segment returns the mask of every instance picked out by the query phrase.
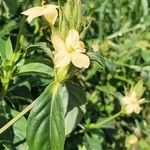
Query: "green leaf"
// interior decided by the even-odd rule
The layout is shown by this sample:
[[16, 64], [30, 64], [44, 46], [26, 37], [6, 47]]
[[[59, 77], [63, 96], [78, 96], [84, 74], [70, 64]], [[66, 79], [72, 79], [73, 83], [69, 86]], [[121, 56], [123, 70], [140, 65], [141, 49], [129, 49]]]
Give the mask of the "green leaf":
[[145, 71], [150, 72], [150, 66], [146, 66], [142, 68], [142, 71]]
[[[26, 139], [26, 134], [27, 122], [25, 118], [23, 117], [21, 117], [13, 126], [14, 136], [15, 134], [13, 141], [13, 142], [16, 146], [16, 149], [19, 150], [28, 150], [28, 146], [26, 141], [25, 143]], [[14, 110], [11, 110], [11, 114], [14, 118], [18, 113], [18, 112]]]
[[90, 57], [91, 61], [94, 61], [98, 63], [102, 69], [105, 69], [106, 67], [106, 63], [104, 57], [98, 52], [89, 52], [87, 55]]
[[6, 24], [4, 25], [0, 31], [0, 37], [4, 37], [5, 35], [9, 35], [11, 31], [17, 28], [18, 26], [16, 21], [12, 20], [10, 21]]
[[35, 150], [41, 150], [39, 149], [48, 150], [46, 149], [50, 148], [50, 143], [49, 124], [50, 106], [51, 103], [52, 93], [51, 89], [52, 85], [51, 85], [45, 89], [45, 90], [36, 101], [36, 103], [32, 110], [31, 111], [30, 115], [28, 119], [27, 136], [27, 141], [29, 145], [30, 149]]
[[94, 132], [90, 133], [93, 135], [90, 136], [86, 134], [85, 133], [85, 138], [86, 142], [85, 143], [87, 150], [102, 150], [103, 149], [102, 146], [102, 142], [104, 141], [103, 137], [104, 137], [103, 133], [101, 131], [97, 130], [97, 132], [96, 130], [94, 134]]
[[68, 135], [77, 125], [81, 120], [85, 112], [85, 107], [86, 99], [85, 94], [81, 87], [76, 84], [70, 82], [65, 85], [59, 87], [59, 90], [54, 91], [54, 89], [55, 85], [51, 85], [46, 88], [46, 89], [36, 101], [37, 101], [29, 116], [27, 134], [27, 140], [31, 149], [34, 150], [63, 150], [64, 147], [65, 135]]
[[65, 134], [65, 129], [64, 112], [62, 103], [62, 99], [61, 99], [59, 94], [57, 90], [56, 94], [55, 92], [52, 99], [50, 114], [50, 140], [51, 150], [64, 150]]
[[85, 93], [82, 88], [78, 85], [74, 83], [70, 82], [69, 82], [62, 88], [61, 89], [60, 93], [62, 100], [64, 108], [65, 118], [65, 134], [67, 135], [73, 131], [73, 130], [78, 124], [81, 120], [84, 115], [86, 110], [85, 111], [86, 98]]
[[[0, 143], [4, 146], [10, 149], [13, 147], [12, 140], [13, 142], [13, 139], [12, 128], [10, 128], [1, 134], [0, 135]], [[8, 106], [7, 108], [5, 103], [1, 98], [0, 101], [1, 99], [0, 104], [0, 128], [4, 126], [8, 121], [10, 116], [9, 117], [10, 111], [9, 107]]]
[[40, 63], [28, 63], [30, 64], [25, 64], [25, 65], [18, 68], [18, 75], [22, 75], [26, 74], [28, 75], [31, 74], [29, 75], [34, 74], [41, 74], [51, 76], [53, 76], [53, 69], [50, 67], [44, 64]]
[[64, 146], [65, 136], [64, 117], [63, 106], [62, 108], [61, 100], [59, 94], [58, 89], [55, 90], [53, 94], [53, 92], [54, 88], [52, 83], [50, 86], [48, 86], [38, 99], [37, 98], [36, 103], [30, 114], [28, 122], [27, 135], [27, 139], [30, 149], [35, 150], [63, 150]]
[[149, 11], [149, 7], [148, 0], [142, 0], [143, 12], [144, 17], [145, 16], [148, 15]]
[[143, 50], [141, 54], [142, 56], [142, 57], [146, 63], [150, 63], [150, 56], [149, 58], [150, 54], [150, 51], [148, 50]]
[[48, 47], [46, 43], [42, 42], [38, 42], [40, 43], [37, 43], [34, 45], [29, 46], [27, 50], [29, 51], [33, 51], [38, 50], [45, 52], [50, 58], [53, 58], [52, 52], [49, 47]]
[[7, 40], [4, 40], [0, 38], [0, 55], [3, 60], [6, 59], [10, 59], [13, 53], [13, 50], [12, 45], [9, 37]]
[[[26, 132], [27, 122], [25, 118], [24, 117], [20, 118], [15, 124], [14, 123], [12, 127], [8, 129], [3, 133], [0, 136], [0, 143], [2, 143], [2, 144], [5, 148], [12, 149], [23, 150], [21, 149], [26, 150], [28, 150], [28, 146], [25, 139], [26, 139]], [[0, 123], [1, 127], [6, 124], [9, 120], [16, 116], [19, 112], [16, 111], [12, 109], [11, 110], [4, 101], [1, 101], [0, 106]]]
[[17, 10], [18, 6], [18, 2], [20, 1], [12, 0], [14, 1], [5, 0], [5, 4], [6, 4], [8, 11], [9, 9], [9, 14], [10, 16], [14, 15], [14, 14]]

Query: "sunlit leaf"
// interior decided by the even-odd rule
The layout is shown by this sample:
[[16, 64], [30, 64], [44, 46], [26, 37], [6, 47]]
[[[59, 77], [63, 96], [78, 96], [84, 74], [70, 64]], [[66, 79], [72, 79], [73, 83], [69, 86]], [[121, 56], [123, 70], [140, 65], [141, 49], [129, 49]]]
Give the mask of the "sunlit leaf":
[[27, 75], [37, 74], [41, 74], [51, 76], [53, 76], [53, 69], [50, 67], [44, 64], [40, 63], [29, 63], [27, 64], [26, 64], [18, 68], [18, 75], [24, 75], [29, 74]]

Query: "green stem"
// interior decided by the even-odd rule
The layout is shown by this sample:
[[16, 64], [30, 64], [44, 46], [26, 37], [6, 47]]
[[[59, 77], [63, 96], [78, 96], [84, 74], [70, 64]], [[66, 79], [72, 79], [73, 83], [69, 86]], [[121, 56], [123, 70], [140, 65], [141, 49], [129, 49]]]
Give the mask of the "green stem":
[[22, 111], [15, 117], [11, 120], [5, 125], [1, 128], [0, 129], [0, 134], [1, 134], [11, 126], [24, 115], [31, 110], [35, 103], [35, 102], [34, 100], [31, 104]]
[[9, 72], [3, 71], [5, 72], [3, 77], [2, 78], [1, 82], [2, 80], [2, 88], [3, 86], [2, 93], [0, 95], [1, 98], [5, 97], [6, 94], [8, 90], [9, 84], [11, 79], [12, 73], [12, 71], [7, 71]]
[[[0, 97], [5, 97], [5, 96], [7, 93], [10, 82], [10, 81], [12, 78], [15, 67], [15, 64], [17, 56], [17, 51], [19, 50], [20, 46], [20, 39], [24, 28], [24, 24], [25, 18], [24, 16], [21, 20], [21, 23], [17, 39], [16, 45], [14, 50], [14, 54], [13, 58], [11, 62], [11, 66], [10, 70], [5, 73], [3, 78], [1, 79], [3, 84], [3, 90], [1, 94], [0, 92]], [[25, 5], [25, 9], [27, 8], [30, 1], [31, 0], [27, 0]]]
[[140, 29], [146, 28], [147, 25], [144, 25], [140, 23], [137, 24], [137, 25], [124, 31], [119, 31], [113, 34], [106, 37], [106, 39], [109, 39], [110, 40], [119, 36], [122, 36], [127, 33]]
[[24, 27], [25, 16], [23, 16], [23, 19], [22, 17], [20, 27], [19, 31], [16, 44], [14, 52], [18, 51], [20, 47], [20, 40]]
[[96, 124], [91, 124], [86, 127], [89, 129], [96, 129], [100, 128], [105, 124], [116, 118], [122, 114], [123, 112], [123, 110], [121, 110], [121, 111], [114, 115]]
[[[14, 52], [15, 50], [15, 52], [19, 50], [20, 46], [20, 39], [24, 28], [25, 16], [23, 16], [21, 20], [20, 28], [19, 31], [16, 44], [15, 48]], [[28, 5], [30, 1], [31, 0], [27, 0], [25, 5], [25, 9], [27, 9]]]
[[[18, 120], [28, 112], [32, 109], [36, 101], [37, 100], [34, 101], [27, 107], [16, 116], [5, 125], [1, 128], [0, 129], [0, 134], [1, 134], [10, 127]], [[55, 94], [59, 89], [59, 88], [61, 85], [62, 84], [58, 82], [54, 82], [53, 85], [53, 90], [54, 96]]]

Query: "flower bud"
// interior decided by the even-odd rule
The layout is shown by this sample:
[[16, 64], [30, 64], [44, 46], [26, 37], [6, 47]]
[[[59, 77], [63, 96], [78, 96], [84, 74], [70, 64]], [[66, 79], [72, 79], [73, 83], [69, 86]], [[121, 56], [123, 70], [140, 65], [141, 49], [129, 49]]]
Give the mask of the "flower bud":
[[69, 30], [69, 22], [67, 20], [65, 15], [63, 15], [62, 24], [59, 26], [61, 27], [60, 31], [60, 35], [62, 39], [65, 39], [67, 34]]
[[69, 21], [73, 20], [73, 16], [72, 18], [73, 14], [72, 13], [74, 5], [74, 1], [72, 0], [68, 0], [65, 6], [64, 11], [64, 15], [65, 15], [67, 20]]
[[64, 14], [66, 18], [67, 22], [68, 21], [70, 29], [74, 28], [74, 30], [75, 28], [78, 32], [81, 26], [81, 20], [82, 16], [81, 9], [81, 1], [79, 0], [68, 0], [64, 8]]

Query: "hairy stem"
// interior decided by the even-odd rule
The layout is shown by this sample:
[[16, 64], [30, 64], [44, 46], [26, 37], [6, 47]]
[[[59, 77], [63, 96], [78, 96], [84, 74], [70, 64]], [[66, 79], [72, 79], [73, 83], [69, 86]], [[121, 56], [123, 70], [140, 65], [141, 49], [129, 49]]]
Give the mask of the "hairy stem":
[[0, 134], [1, 134], [10, 127], [18, 120], [28, 112], [32, 109], [35, 103], [35, 102], [34, 100], [31, 104], [22, 111], [15, 117], [11, 120], [5, 125], [0, 129]]

